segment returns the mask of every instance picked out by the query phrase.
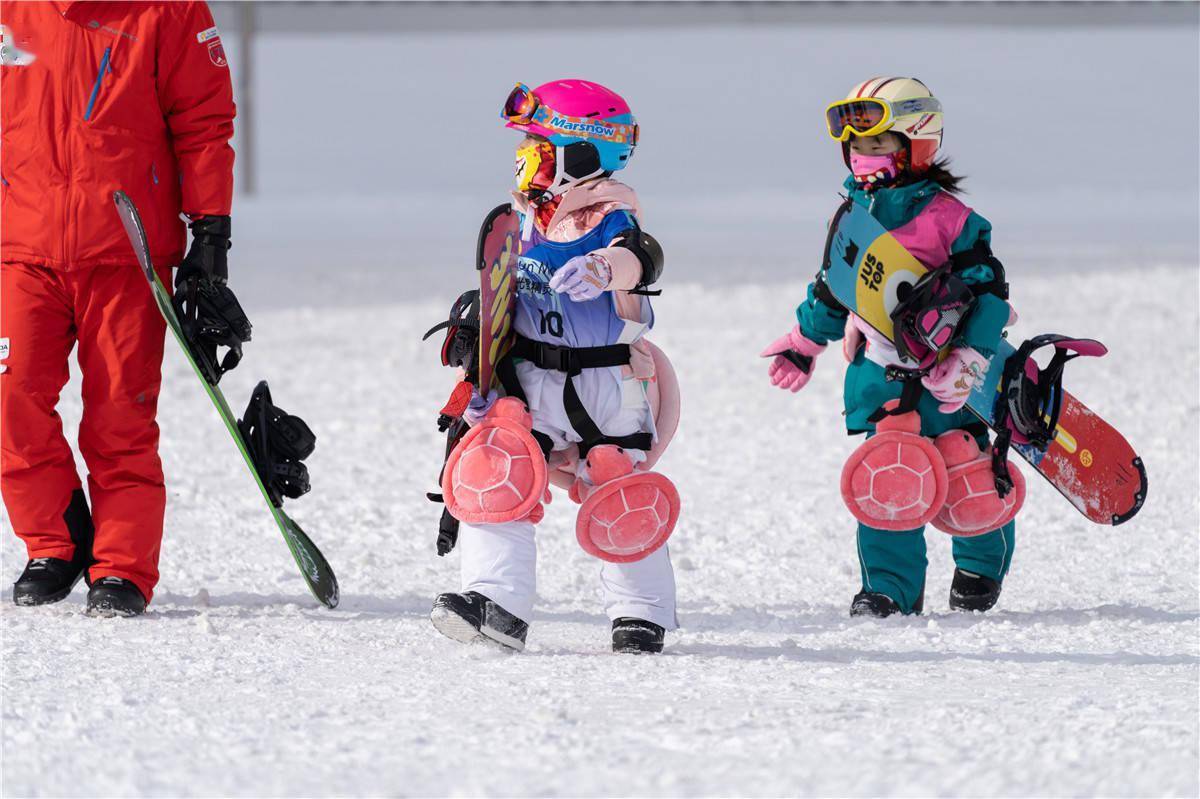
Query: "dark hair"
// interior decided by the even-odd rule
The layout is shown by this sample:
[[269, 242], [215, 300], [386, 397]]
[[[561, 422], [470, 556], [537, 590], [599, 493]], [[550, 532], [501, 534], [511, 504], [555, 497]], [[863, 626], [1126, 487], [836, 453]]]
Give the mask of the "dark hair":
[[960, 194], [964, 191], [960, 184], [964, 181], [965, 176], [956, 174], [950, 170], [950, 162], [948, 158], [942, 158], [934, 161], [928, 169], [919, 175], [914, 176], [918, 179], [930, 180], [936, 183], [945, 191], [951, 194]]

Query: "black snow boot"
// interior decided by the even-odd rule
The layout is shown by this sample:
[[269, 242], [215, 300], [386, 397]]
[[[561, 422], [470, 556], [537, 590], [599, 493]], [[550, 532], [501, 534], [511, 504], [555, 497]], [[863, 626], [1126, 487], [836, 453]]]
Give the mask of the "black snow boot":
[[491, 640], [507, 648], [519, 651], [524, 649], [529, 625], [507, 611], [497, 603], [474, 591], [461, 594], [455, 593], [443, 593], [436, 598], [430, 616], [433, 626], [444, 635], [454, 640], [466, 643], [483, 640]]
[[991, 578], [956, 568], [954, 573], [949, 596], [949, 605], [951, 609], [964, 612], [984, 612], [992, 608], [997, 602], [1001, 592], [1001, 584]]
[[86, 570], [86, 564], [75, 560], [69, 561], [57, 558], [43, 557], [30, 560], [21, 575], [13, 586], [13, 600], [15, 604], [25, 606], [41, 605], [61, 601], [69, 595], [75, 585], [83, 576]]
[[25, 606], [53, 603], [65, 599], [93, 562], [92, 555], [94, 529], [86, 498], [82, 489], [76, 489], [72, 494], [62, 517], [75, 549], [73, 557], [69, 560], [46, 557], [31, 559], [13, 587], [13, 600], [15, 604]]
[[95, 617], [130, 617], [140, 615], [145, 611], [146, 601], [138, 588], [131, 582], [120, 577], [106, 576], [93, 582], [88, 594], [86, 614]]
[[[884, 618], [901, 612], [900, 606], [890, 597], [881, 593], [869, 592], [864, 589], [853, 597], [850, 613], [851, 617], [864, 616], [870, 616], [878, 618]], [[911, 612], [914, 616], [923, 612], [924, 588], [922, 592], [914, 604]]]
[[665, 628], [645, 620], [628, 617], [621, 617], [612, 622], [612, 650], [617, 653], [661, 653], [664, 646]]

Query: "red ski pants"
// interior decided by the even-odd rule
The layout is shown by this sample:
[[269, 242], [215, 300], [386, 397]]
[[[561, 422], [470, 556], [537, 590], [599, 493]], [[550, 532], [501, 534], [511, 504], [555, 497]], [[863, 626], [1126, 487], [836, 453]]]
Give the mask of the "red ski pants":
[[[0, 266], [0, 339], [7, 340], [8, 350], [0, 380], [0, 490], [14, 532], [25, 542], [30, 557], [72, 558], [75, 548], [67, 522], [81, 510], [80, 481], [56, 405], [69, 376], [68, 357], [76, 343], [82, 376], [82, 415], [78, 445], [87, 466], [94, 538], [90, 579], [116, 575], [134, 582], [149, 601], [156, 583], [165, 509], [164, 477], [157, 449], [160, 430], [155, 422], [166, 327], [137, 264], [98, 266], [66, 271], [7, 261]], [[159, 269], [160, 278], [169, 286], [170, 269]]]

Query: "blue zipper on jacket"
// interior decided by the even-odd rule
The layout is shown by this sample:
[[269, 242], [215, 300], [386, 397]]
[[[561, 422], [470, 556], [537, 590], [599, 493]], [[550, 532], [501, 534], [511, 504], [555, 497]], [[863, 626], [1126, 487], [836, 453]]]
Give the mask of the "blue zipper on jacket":
[[102, 81], [109, 68], [109, 61], [111, 53], [111, 46], [105, 49], [100, 65], [99, 71], [92, 89], [84, 117], [85, 122], [89, 120], [100, 91]]

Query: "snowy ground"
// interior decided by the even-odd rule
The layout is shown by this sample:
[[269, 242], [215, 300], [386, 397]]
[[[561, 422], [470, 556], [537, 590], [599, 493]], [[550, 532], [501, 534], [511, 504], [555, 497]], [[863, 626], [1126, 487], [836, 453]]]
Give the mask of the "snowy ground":
[[[926, 616], [882, 621], [850, 620], [845, 612], [858, 580], [851, 523], [837, 496], [836, 475], [853, 442], [841, 432], [837, 392], [843, 364], [832, 351], [800, 397], [770, 390], [756, 351], [786, 327], [801, 279], [732, 289], [671, 284], [659, 303], [660, 343], [675, 359], [684, 385], [685, 423], [662, 468], [678, 482], [687, 509], [673, 543], [683, 626], [662, 658], [614, 657], [597, 597], [597, 565], [573, 543], [571, 505], [559, 497], [542, 529], [541, 603], [523, 656], [458, 645], [436, 635], [425, 617], [434, 594], [457, 586], [456, 560], [434, 556], [435, 508], [421, 496], [436, 472], [440, 441], [432, 421], [449, 385], [421, 331], [443, 316], [450, 298], [334, 311], [280, 310], [255, 314], [255, 340], [224, 388], [239, 408], [257, 378], [269, 378], [277, 402], [309, 420], [320, 440], [311, 464], [315, 490], [289, 507], [327, 554], [341, 580], [344, 601], [335, 612], [315, 608], [240, 461], [172, 343], [162, 404], [163, 449], [170, 490], [161, 590], [144, 619], [99, 621], [82, 616], [82, 589], [60, 606], [22, 610], [2, 601], [4, 796], [514, 795], [1197, 795], [1198, 758], [1197, 319], [1197, 268], [1137, 264], [1127, 271], [1040, 276], [1013, 266], [1014, 298], [1024, 314], [1016, 336], [1052, 330], [1102, 338], [1114, 351], [1105, 362], [1081, 364], [1069, 375], [1073, 389], [1127, 432], [1149, 464], [1150, 498], [1140, 517], [1121, 529], [1092, 527], [1042, 482], [1033, 482], [1001, 608], [984, 617], [948, 613], [949, 541], [932, 531]], [[3, 577], [16, 578], [24, 558], [4, 519]], [[63, 406], [69, 428], [80, 414], [72, 385]]]

